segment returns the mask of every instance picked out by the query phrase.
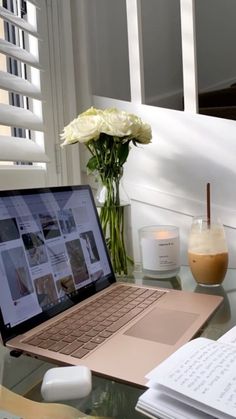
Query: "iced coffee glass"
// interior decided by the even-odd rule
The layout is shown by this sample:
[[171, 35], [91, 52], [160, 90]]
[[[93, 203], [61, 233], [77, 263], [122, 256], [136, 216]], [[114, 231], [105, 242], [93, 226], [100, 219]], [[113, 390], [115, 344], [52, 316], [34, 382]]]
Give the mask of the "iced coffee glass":
[[191, 228], [188, 247], [188, 259], [190, 268], [194, 278], [199, 285], [206, 286], [218, 286], [223, 282], [228, 266], [228, 251], [223, 224], [217, 219], [212, 219], [210, 223], [207, 221], [206, 217], [201, 216], [199, 217], [194, 217]]

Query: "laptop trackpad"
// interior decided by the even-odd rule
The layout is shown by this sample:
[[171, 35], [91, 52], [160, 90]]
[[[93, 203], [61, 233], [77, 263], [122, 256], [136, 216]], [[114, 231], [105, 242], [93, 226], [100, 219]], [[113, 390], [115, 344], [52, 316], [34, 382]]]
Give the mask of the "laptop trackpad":
[[125, 332], [126, 335], [170, 345], [174, 345], [183, 334], [189, 327], [195, 321], [199, 315], [195, 313], [183, 312], [174, 310], [170, 310], [156, 307], [149, 313], [140, 320], [133, 326]]

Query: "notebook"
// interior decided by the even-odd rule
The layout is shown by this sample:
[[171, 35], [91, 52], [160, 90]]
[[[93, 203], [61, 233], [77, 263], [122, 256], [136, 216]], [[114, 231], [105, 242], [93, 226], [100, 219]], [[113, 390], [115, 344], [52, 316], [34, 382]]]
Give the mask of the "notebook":
[[114, 275], [99, 220], [91, 189], [88, 185], [77, 186], [42, 188], [0, 192], [0, 271], [1, 275], [0, 312], [0, 330], [3, 343], [12, 350], [28, 354], [61, 365], [87, 365], [95, 374], [140, 386], [145, 386], [145, 374], [195, 335], [220, 304], [223, 298], [217, 296], [150, 287], [138, 286], [134, 284], [117, 282]]

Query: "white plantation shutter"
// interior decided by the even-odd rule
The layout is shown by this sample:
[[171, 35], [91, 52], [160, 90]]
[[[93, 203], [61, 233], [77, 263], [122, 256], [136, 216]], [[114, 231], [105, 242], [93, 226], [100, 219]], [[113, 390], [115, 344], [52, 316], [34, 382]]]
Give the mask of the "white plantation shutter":
[[[9, 93], [9, 98], [12, 93], [16, 95], [15, 101], [7, 103], [0, 101], [0, 125], [10, 128], [9, 135], [0, 135], [0, 161], [35, 162], [48, 162], [49, 160], [44, 151], [43, 146], [43, 139], [44, 126], [42, 118], [42, 99], [40, 84], [40, 73], [42, 70], [38, 57], [38, 43], [42, 41], [37, 31], [37, 19], [40, 13], [40, 0], [26, 0], [27, 14], [27, 20], [19, 16], [19, 14], [6, 9], [5, 7], [0, 6], [0, 17], [3, 21], [4, 25], [8, 24], [8, 30], [13, 31], [13, 41], [7, 39], [3, 35], [0, 40], [0, 54], [14, 60], [4, 69], [0, 68], [0, 89]], [[11, 66], [18, 67], [17, 74], [12, 74]], [[14, 0], [18, 10], [21, 4], [20, 0]], [[33, 16], [33, 24], [30, 17]]]

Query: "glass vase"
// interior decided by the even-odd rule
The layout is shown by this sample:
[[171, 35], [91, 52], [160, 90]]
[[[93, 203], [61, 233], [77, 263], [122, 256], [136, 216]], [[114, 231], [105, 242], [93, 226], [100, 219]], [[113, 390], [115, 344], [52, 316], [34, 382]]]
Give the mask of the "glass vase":
[[121, 170], [118, 175], [119, 176], [105, 178], [99, 175], [97, 176], [98, 188], [95, 197], [95, 201], [98, 208], [99, 215], [102, 228], [113, 267], [113, 269], [116, 275], [128, 275], [128, 264], [132, 263], [132, 259], [127, 255], [124, 235], [125, 229], [125, 207], [130, 204], [128, 196], [123, 187], [122, 179], [123, 171]]

